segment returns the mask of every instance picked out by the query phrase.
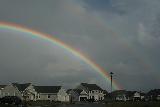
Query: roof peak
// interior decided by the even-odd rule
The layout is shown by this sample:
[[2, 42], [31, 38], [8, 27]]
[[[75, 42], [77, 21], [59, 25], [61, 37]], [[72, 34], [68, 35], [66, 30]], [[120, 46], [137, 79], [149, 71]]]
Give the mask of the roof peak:
[[16, 86], [19, 91], [23, 91], [32, 84], [30, 83], [22, 83], [24, 84], [16, 83], [12, 83], [12, 84], [15, 88]]
[[81, 83], [81, 85], [85, 87], [89, 90], [104, 90], [96, 84], [91, 84], [85, 83]]

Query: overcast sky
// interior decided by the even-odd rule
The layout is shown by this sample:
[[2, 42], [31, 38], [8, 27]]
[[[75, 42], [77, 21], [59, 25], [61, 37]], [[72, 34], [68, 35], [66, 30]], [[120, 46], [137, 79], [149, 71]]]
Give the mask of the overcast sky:
[[[4, 21], [19, 24], [38, 31], [50, 34], [59, 39], [65, 42], [65, 43], [78, 49], [88, 56], [108, 72], [115, 72], [114, 78], [124, 89], [131, 90], [147, 90], [156, 88], [160, 88], [160, 65], [160, 49], [159, 51], [160, 43], [160, 0], [0, 0], [0, 21]], [[82, 82], [95, 83], [108, 90], [110, 89], [110, 84], [89, 66], [83, 63], [81, 59], [77, 58], [59, 47], [56, 46], [38, 38], [31, 38], [31, 36], [25, 33], [8, 30], [0, 29], [0, 84], [7, 84], [11, 82], [18, 82], [22, 83], [27, 82], [31, 82], [35, 84], [48, 85], [62, 85], [66, 87], [73, 87]]]

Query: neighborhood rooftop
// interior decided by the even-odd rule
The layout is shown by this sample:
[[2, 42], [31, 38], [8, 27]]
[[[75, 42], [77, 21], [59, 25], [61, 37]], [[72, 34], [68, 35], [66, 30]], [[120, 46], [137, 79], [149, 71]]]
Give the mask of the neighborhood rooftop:
[[160, 89], [156, 89], [152, 90], [147, 93], [143, 93], [138, 91], [134, 91], [118, 90], [113, 91], [110, 93], [109, 93], [105, 90], [104, 90], [99, 86], [95, 84], [82, 83], [73, 89], [70, 89], [66, 91], [62, 86], [38, 86], [34, 85], [31, 83], [26, 83], [22, 84], [16, 83], [10, 83], [12, 84], [4, 85], [0, 85], [0, 98], [7, 96], [18, 96], [20, 99], [28, 101], [38, 101], [42, 100], [47, 101], [56, 101], [67, 102], [74, 101], [72, 102], [83, 101], [103, 101], [105, 100], [122, 101], [160, 101]]
[[70, 89], [67, 91], [73, 91], [80, 95], [83, 90], [81, 89]]
[[103, 91], [98, 85], [94, 84], [81, 83], [79, 87], [80, 88], [71, 89], [67, 91], [61, 86], [37, 86], [30, 83], [18, 84], [20, 83], [12, 83], [7, 85], [2, 89], [0, 89], [0, 98], [7, 96], [18, 96], [20, 99], [28, 101], [36, 101], [41, 100], [50, 101], [54, 101], [69, 102], [72, 98], [72, 101], [84, 101], [91, 100], [100, 101], [104, 100], [104, 95]]
[[40, 93], [58, 93], [58, 92], [61, 88], [61, 86], [34, 86], [36, 91]]
[[97, 85], [95, 84], [82, 83], [80, 84], [89, 90], [104, 90]]
[[17, 87], [19, 91], [24, 91], [31, 83], [20, 84], [18, 83], [13, 83], [12, 82], [13, 86]]

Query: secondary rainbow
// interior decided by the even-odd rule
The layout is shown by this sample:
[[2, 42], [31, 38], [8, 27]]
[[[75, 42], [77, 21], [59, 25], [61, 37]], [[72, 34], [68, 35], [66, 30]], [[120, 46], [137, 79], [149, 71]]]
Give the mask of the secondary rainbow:
[[[110, 82], [110, 75], [101, 67], [92, 60], [86, 56], [76, 49], [68, 45], [62, 41], [48, 34], [43, 33], [35, 30], [31, 29], [28, 28], [17, 24], [6, 22], [0, 22], [0, 29], [3, 30], [1, 29], [5, 29], [21, 32], [26, 33], [32, 36], [43, 39], [44, 40], [60, 47], [69, 52], [75, 56], [79, 58], [91, 67], [97, 72], [105, 79], [106, 79], [109, 84]], [[113, 88], [116, 89], [122, 89], [122, 87], [117, 84], [116, 81], [113, 80]]]

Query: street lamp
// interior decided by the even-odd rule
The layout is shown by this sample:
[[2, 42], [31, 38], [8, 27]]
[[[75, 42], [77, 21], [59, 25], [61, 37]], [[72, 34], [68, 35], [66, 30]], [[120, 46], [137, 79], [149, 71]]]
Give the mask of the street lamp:
[[111, 81], [111, 93], [112, 91], [112, 84], [113, 74], [115, 73], [111, 72], [110, 71]]

